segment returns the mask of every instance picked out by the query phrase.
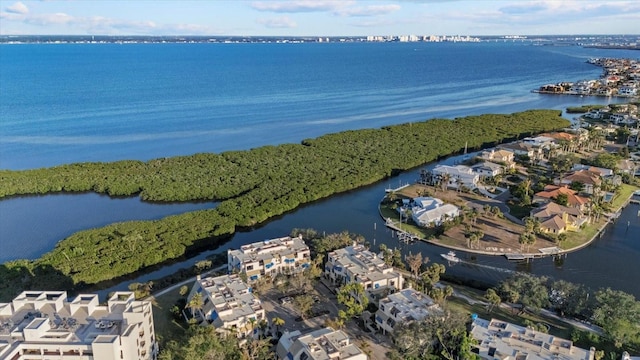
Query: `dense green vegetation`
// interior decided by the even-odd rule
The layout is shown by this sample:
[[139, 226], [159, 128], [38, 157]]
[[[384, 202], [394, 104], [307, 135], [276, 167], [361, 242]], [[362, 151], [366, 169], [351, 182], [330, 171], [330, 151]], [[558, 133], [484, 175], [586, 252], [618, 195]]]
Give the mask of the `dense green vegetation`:
[[591, 104], [593, 105], [586, 105], [574, 107], [567, 107], [566, 110], [567, 113], [586, 113], [592, 110], [595, 110], [604, 108], [604, 105], [595, 105]]
[[[158, 159], [147, 162], [123, 161], [108, 163], [84, 163], [22, 171], [0, 171], [0, 197], [15, 195], [89, 191], [121, 196], [138, 194], [143, 200], [164, 201], [215, 200], [221, 203], [214, 209], [187, 213], [153, 221], [136, 221], [113, 224], [105, 227], [79, 232], [60, 242], [52, 251], [33, 261], [12, 261], [0, 266], [0, 300], [10, 298], [23, 289], [35, 287], [42, 289], [79, 287], [119, 277], [183, 255], [191, 249], [215, 245], [215, 241], [233, 234], [237, 228], [250, 227], [294, 209], [300, 205], [378, 181], [400, 171], [409, 169], [462, 150], [466, 143], [471, 150], [519, 137], [568, 126], [569, 122], [560, 117], [560, 112], [552, 110], [533, 110], [509, 115], [482, 115], [449, 120], [439, 119], [372, 129], [342, 132], [305, 140], [301, 143], [262, 147], [245, 151], [232, 151], [219, 154], [196, 154], [191, 156]], [[36, 274], [48, 274], [45, 278], [36, 279]]]

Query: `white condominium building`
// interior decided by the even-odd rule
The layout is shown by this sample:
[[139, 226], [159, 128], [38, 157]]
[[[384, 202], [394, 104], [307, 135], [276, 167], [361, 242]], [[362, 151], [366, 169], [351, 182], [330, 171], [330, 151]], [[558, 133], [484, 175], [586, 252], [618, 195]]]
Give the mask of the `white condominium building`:
[[261, 302], [252, 292], [251, 288], [236, 274], [202, 278], [198, 277], [187, 299], [187, 308], [195, 296], [201, 296], [201, 307], [192, 309], [192, 314], [196, 319], [210, 323], [218, 330], [223, 333], [228, 332], [234, 333], [239, 337], [244, 337], [252, 335], [255, 325], [266, 318], [264, 309]]
[[327, 327], [310, 332], [303, 335], [298, 330], [291, 332], [285, 332], [280, 339], [276, 350], [277, 358], [281, 360], [327, 360], [331, 359], [340, 360], [367, 360], [368, 356], [354, 344], [350, 340], [348, 336], [341, 330], [337, 330]]
[[24, 291], [10, 303], [0, 303], [0, 359], [15, 360], [63, 360], [67, 359], [82, 360], [112, 360], [116, 359], [133, 360], [150, 360], [156, 358], [158, 350], [155, 338], [151, 301], [136, 301], [132, 292], [117, 292], [108, 300], [107, 305], [99, 305], [98, 294], [79, 295], [72, 301], [67, 300], [67, 293], [63, 291]]
[[571, 360], [593, 360], [595, 355], [595, 348], [587, 350], [574, 346], [572, 341], [512, 324], [507, 322], [494, 319], [488, 320], [475, 317], [472, 324], [471, 336], [479, 342], [471, 350], [483, 359], [501, 359], [506, 358], [534, 360], [550, 360], [554, 359]]
[[413, 289], [408, 288], [390, 295], [379, 301], [379, 308], [375, 316], [376, 326], [385, 333], [392, 333], [396, 325], [406, 323], [412, 321], [420, 321], [430, 315], [441, 313], [439, 306], [428, 296]]
[[325, 265], [325, 276], [330, 279], [336, 284], [344, 284], [354, 282], [362, 284], [367, 292], [372, 293], [388, 288], [394, 289], [393, 291], [402, 289], [404, 284], [403, 276], [391, 266], [386, 264], [383, 260], [374, 253], [368, 250], [362, 245], [353, 245], [348, 247], [336, 250], [328, 254], [328, 260]]
[[246, 273], [248, 280], [253, 281], [262, 276], [280, 273], [291, 273], [302, 270], [310, 265], [310, 250], [300, 236], [295, 238], [289, 237], [285, 237], [257, 242], [241, 246], [239, 250], [228, 250], [228, 269], [229, 273], [236, 271]]

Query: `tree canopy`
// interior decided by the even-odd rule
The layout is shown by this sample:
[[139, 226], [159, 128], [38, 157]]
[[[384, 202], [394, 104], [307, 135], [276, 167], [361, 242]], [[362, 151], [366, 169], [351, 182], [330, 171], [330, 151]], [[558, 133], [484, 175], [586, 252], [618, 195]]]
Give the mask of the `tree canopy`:
[[[519, 136], [557, 129], [568, 125], [568, 121], [560, 117], [560, 112], [553, 110], [532, 110], [513, 114], [493, 114], [460, 118], [454, 120], [436, 119], [421, 122], [330, 134], [296, 144], [266, 146], [244, 151], [231, 151], [218, 154], [206, 153], [169, 158], [162, 158], [144, 162], [131, 160], [106, 163], [79, 163], [47, 168], [19, 171], [0, 170], [0, 197], [16, 195], [93, 191], [114, 196], [137, 196], [146, 201], [190, 201], [199, 200], [220, 201], [216, 208], [186, 213], [152, 221], [130, 221], [79, 232], [59, 242], [52, 251], [33, 261], [8, 262], [0, 270], [0, 298], [8, 290], [9, 298], [30, 285], [34, 280], [13, 282], [13, 273], [23, 271], [32, 275], [35, 268], [49, 268], [78, 287], [117, 278], [184, 255], [199, 248], [215, 246], [239, 229], [251, 227], [296, 208], [300, 205], [376, 182], [397, 173], [463, 150], [466, 143], [471, 150], [515, 139]], [[59, 283], [46, 281], [47, 288], [61, 288]]]

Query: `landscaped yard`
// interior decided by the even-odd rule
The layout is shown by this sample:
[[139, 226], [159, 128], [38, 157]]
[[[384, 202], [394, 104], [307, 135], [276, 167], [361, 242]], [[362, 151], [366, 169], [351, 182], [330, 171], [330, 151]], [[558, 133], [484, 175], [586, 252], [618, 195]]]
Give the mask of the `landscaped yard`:
[[638, 187], [626, 184], [621, 184], [619, 192], [613, 199], [611, 203], [611, 207], [613, 211], [617, 211], [620, 207], [626, 203], [626, 202], [631, 196], [633, 192], [639, 189]]
[[[186, 323], [176, 321], [170, 310], [182, 297], [179, 293], [179, 288], [177, 288], [165, 294], [153, 299], [153, 316], [156, 336], [161, 347], [169, 341], [181, 337], [185, 332]], [[191, 283], [186, 285], [190, 290], [193, 284]]]

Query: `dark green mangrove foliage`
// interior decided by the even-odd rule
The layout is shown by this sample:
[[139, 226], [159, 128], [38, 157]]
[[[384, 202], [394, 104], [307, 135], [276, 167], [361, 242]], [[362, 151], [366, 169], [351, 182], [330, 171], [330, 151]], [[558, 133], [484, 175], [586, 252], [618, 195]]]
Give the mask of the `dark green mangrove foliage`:
[[[293, 144], [266, 146], [249, 150], [156, 159], [147, 162], [123, 161], [108, 163], [80, 163], [48, 168], [20, 171], [0, 170], [0, 197], [16, 195], [90, 191], [121, 196], [139, 195], [145, 201], [183, 201], [202, 200], [221, 201], [215, 209], [192, 212], [153, 221], [132, 221], [79, 232], [59, 242], [54, 249], [37, 260], [10, 262], [0, 267], [0, 297], [8, 289], [11, 295], [34, 284], [29, 278], [18, 274], [34, 274], [34, 269], [49, 268], [74, 285], [92, 284], [126, 275], [183, 255], [189, 250], [212, 245], [235, 232], [237, 228], [250, 227], [294, 209], [300, 205], [376, 182], [403, 170], [407, 170], [463, 150], [466, 142], [469, 149], [477, 149], [522, 136], [569, 126], [556, 110], [532, 110], [508, 115], [492, 114], [447, 120], [443, 119], [331, 134]], [[52, 288], [59, 286], [54, 282], [46, 282]]]

